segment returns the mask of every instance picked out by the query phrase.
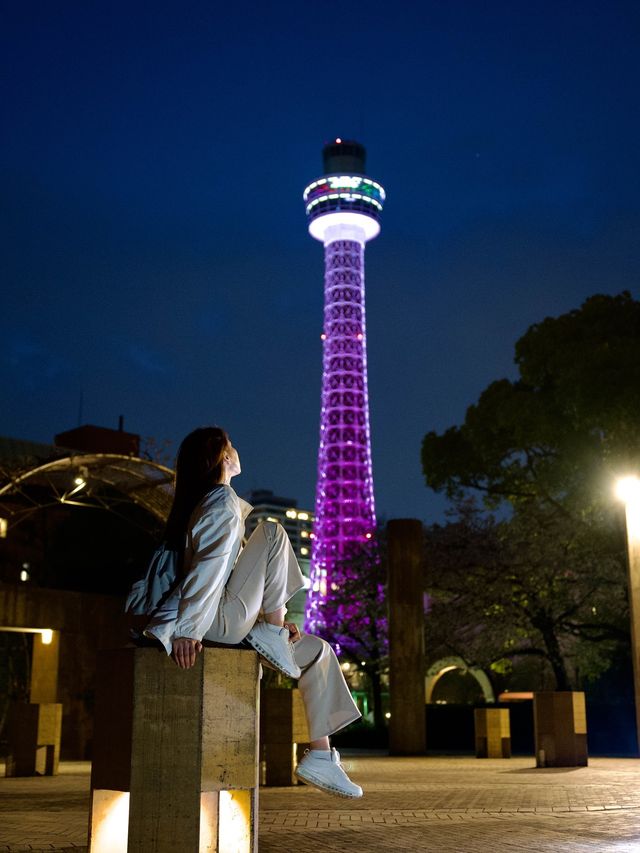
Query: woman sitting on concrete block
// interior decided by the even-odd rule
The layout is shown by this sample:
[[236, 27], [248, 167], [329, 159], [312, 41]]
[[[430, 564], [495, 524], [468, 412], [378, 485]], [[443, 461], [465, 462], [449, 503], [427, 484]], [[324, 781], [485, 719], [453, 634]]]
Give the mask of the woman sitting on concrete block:
[[[302, 633], [294, 623], [285, 623], [286, 603], [304, 587], [304, 579], [285, 529], [278, 522], [262, 521], [242, 547], [245, 519], [253, 508], [230, 487], [231, 478], [241, 473], [239, 456], [225, 431], [218, 427], [206, 427], [191, 432], [180, 445], [176, 467], [175, 497], [167, 524], [166, 546], [180, 554], [178, 578], [157, 606], [147, 609], [150, 616], [143, 635], [160, 642], [181, 669], [193, 666], [204, 641], [253, 647], [269, 664], [297, 681], [304, 702], [311, 740], [309, 749], [295, 771], [300, 780], [339, 797], [361, 798], [363, 789], [351, 782], [340, 763], [339, 753], [330, 747], [329, 736], [360, 717], [332, 647], [323, 639]], [[146, 602], [154, 597], [146, 589]]]

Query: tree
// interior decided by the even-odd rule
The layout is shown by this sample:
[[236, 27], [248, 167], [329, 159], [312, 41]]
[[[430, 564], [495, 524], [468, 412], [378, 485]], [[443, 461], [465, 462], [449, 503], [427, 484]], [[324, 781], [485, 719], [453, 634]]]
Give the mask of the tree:
[[505, 500], [513, 507], [535, 501], [560, 511], [578, 513], [597, 498], [608, 503], [612, 476], [640, 465], [640, 303], [625, 292], [617, 296], [596, 295], [587, 300], [581, 308], [532, 326], [516, 344], [515, 360], [521, 376], [515, 381], [504, 379], [492, 383], [468, 410], [463, 425], [451, 427], [441, 435], [431, 432], [424, 437], [422, 448], [422, 463], [427, 485], [454, 498], [473, 488], [483, 494], [488, 506], [495, 507]]
[[[463, 534], [477, 544], [482, 531], [481, 560], [465, 552], [458, 571], [449, 565], [449, 604], [461, 618], [471, 618], [464, 601], [476, 603], [475, 616], [456, 641], [478, 656], [538, 654], [550, 662], [558, 688], [565, 689], [582, 675], [594, 675], [606, 667], [607, 659], [625, 638], [627, 625], [625, 595], [625, 546], [619, 511], [613, 506], [612, 485], [616, 475], [640, 467], [640, 304], [626, 292], [616, 296], [593, 296], [579, 309], [532, 326], [516, 344], [517, 379], [494, 381], [468, 410], [463, 424], [446, 430], [442, 436], [430, 431], [423, 440], [422, 463], [427, 484], [436, 491], [444, 491], [461, 506], [470, 492], [482, 494], [486, 510], [499, 510], [501, 521], [485, 520], [483, 530], [467, 511], [462, 527], [435, 533], [441, 537]], [[466, 571], [465, 596], [453, 593], [460, 569]], [[435, 614], [448, 591], [433, 590]]]
[[374, 725], [380, 728], [384, 726], [381, 678], [387, 668], [388, 650], [388, 628], [386, 604], [387, 565], [384, 535], [379, 530], [376, 542], [367, 545], [335, 564], [330, 586], [327, 590], [323, 609], [327, 638], [338, 646], [339, 657], [354, 664], [367, 675], [371, 683]]
[[427, 537], [426, 584], [431, 601], [426, 621], [427, 646], [436, 653], [459, 655], [473, 665], [505, 673], [517, 658], [532, 657], [548, 661], [557, 689], [566, 690], [576, 686], [585, 678], [593, 679], [606, 670], [613, 655], [628, 641], [628, 621], [624, 582], [625, 565], [606, 519], [600, 519], [590, 528], [550, 512], [543, 518], [520, 513], [507, 521], [497, 521], [467, 502], [460, 506], [458, 517], [447, 525], [431, 527]]

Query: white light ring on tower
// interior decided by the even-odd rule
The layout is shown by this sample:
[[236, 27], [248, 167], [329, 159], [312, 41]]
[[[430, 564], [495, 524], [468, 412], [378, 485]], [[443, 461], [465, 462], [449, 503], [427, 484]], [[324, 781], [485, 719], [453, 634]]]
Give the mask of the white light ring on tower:
[[357, 241], [362, 244], [376, 237], [380, 232], [380, 225], [376, 220], [365, 214], [349, 211], [335, 211], [318, 216], [309, 223], [308, 229], [311, 236], [326, 244], [340, 239]]

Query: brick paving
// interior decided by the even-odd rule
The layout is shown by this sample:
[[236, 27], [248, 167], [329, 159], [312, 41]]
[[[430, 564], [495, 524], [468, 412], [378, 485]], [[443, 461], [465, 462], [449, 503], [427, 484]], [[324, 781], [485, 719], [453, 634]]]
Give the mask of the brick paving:
[[[374, 853], [391, 850], [442, 853], [505, 853], [528, 850], [548, 853], [640, 853], [640, 759], [591, 759], [589, 768], [535, 769], [532, 757], [506, 760], [477, 760], [473, 758], [393, 758], [377, 756], [343, 757], [354, 779], [365, 787], [365, 798], [355, 802], [328, 797], [308, 787], [261, 789], [260, 853], [279, 853], [290, 849]], [[58, 778], [0, 779], [0, 852], [5, 853], [54, 851], [58, 853], [85, 852], [89, 779], [89, 764], [64, 763]]]

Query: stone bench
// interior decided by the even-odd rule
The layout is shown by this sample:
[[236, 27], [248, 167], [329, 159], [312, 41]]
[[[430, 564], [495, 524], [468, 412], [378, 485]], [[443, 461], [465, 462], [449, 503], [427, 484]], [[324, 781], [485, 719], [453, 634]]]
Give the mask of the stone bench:
[[164, 652], [154, 648], [123, 648], [99, 653], [89, 827], [89, 853], [238, 853], [256, 853], [258, 809], [258, 655], [253, 651], [205, 647], [190, 670], [181, 670]]
[[299, 689], [271, 688], [264, 688], [261, 693], [260, 716], [261, 771], [261, 783], [266, 786], [290, 786], [298, 783], [294, 771], [302, 752], [310, 744], [306, 717], [301, 695]]

